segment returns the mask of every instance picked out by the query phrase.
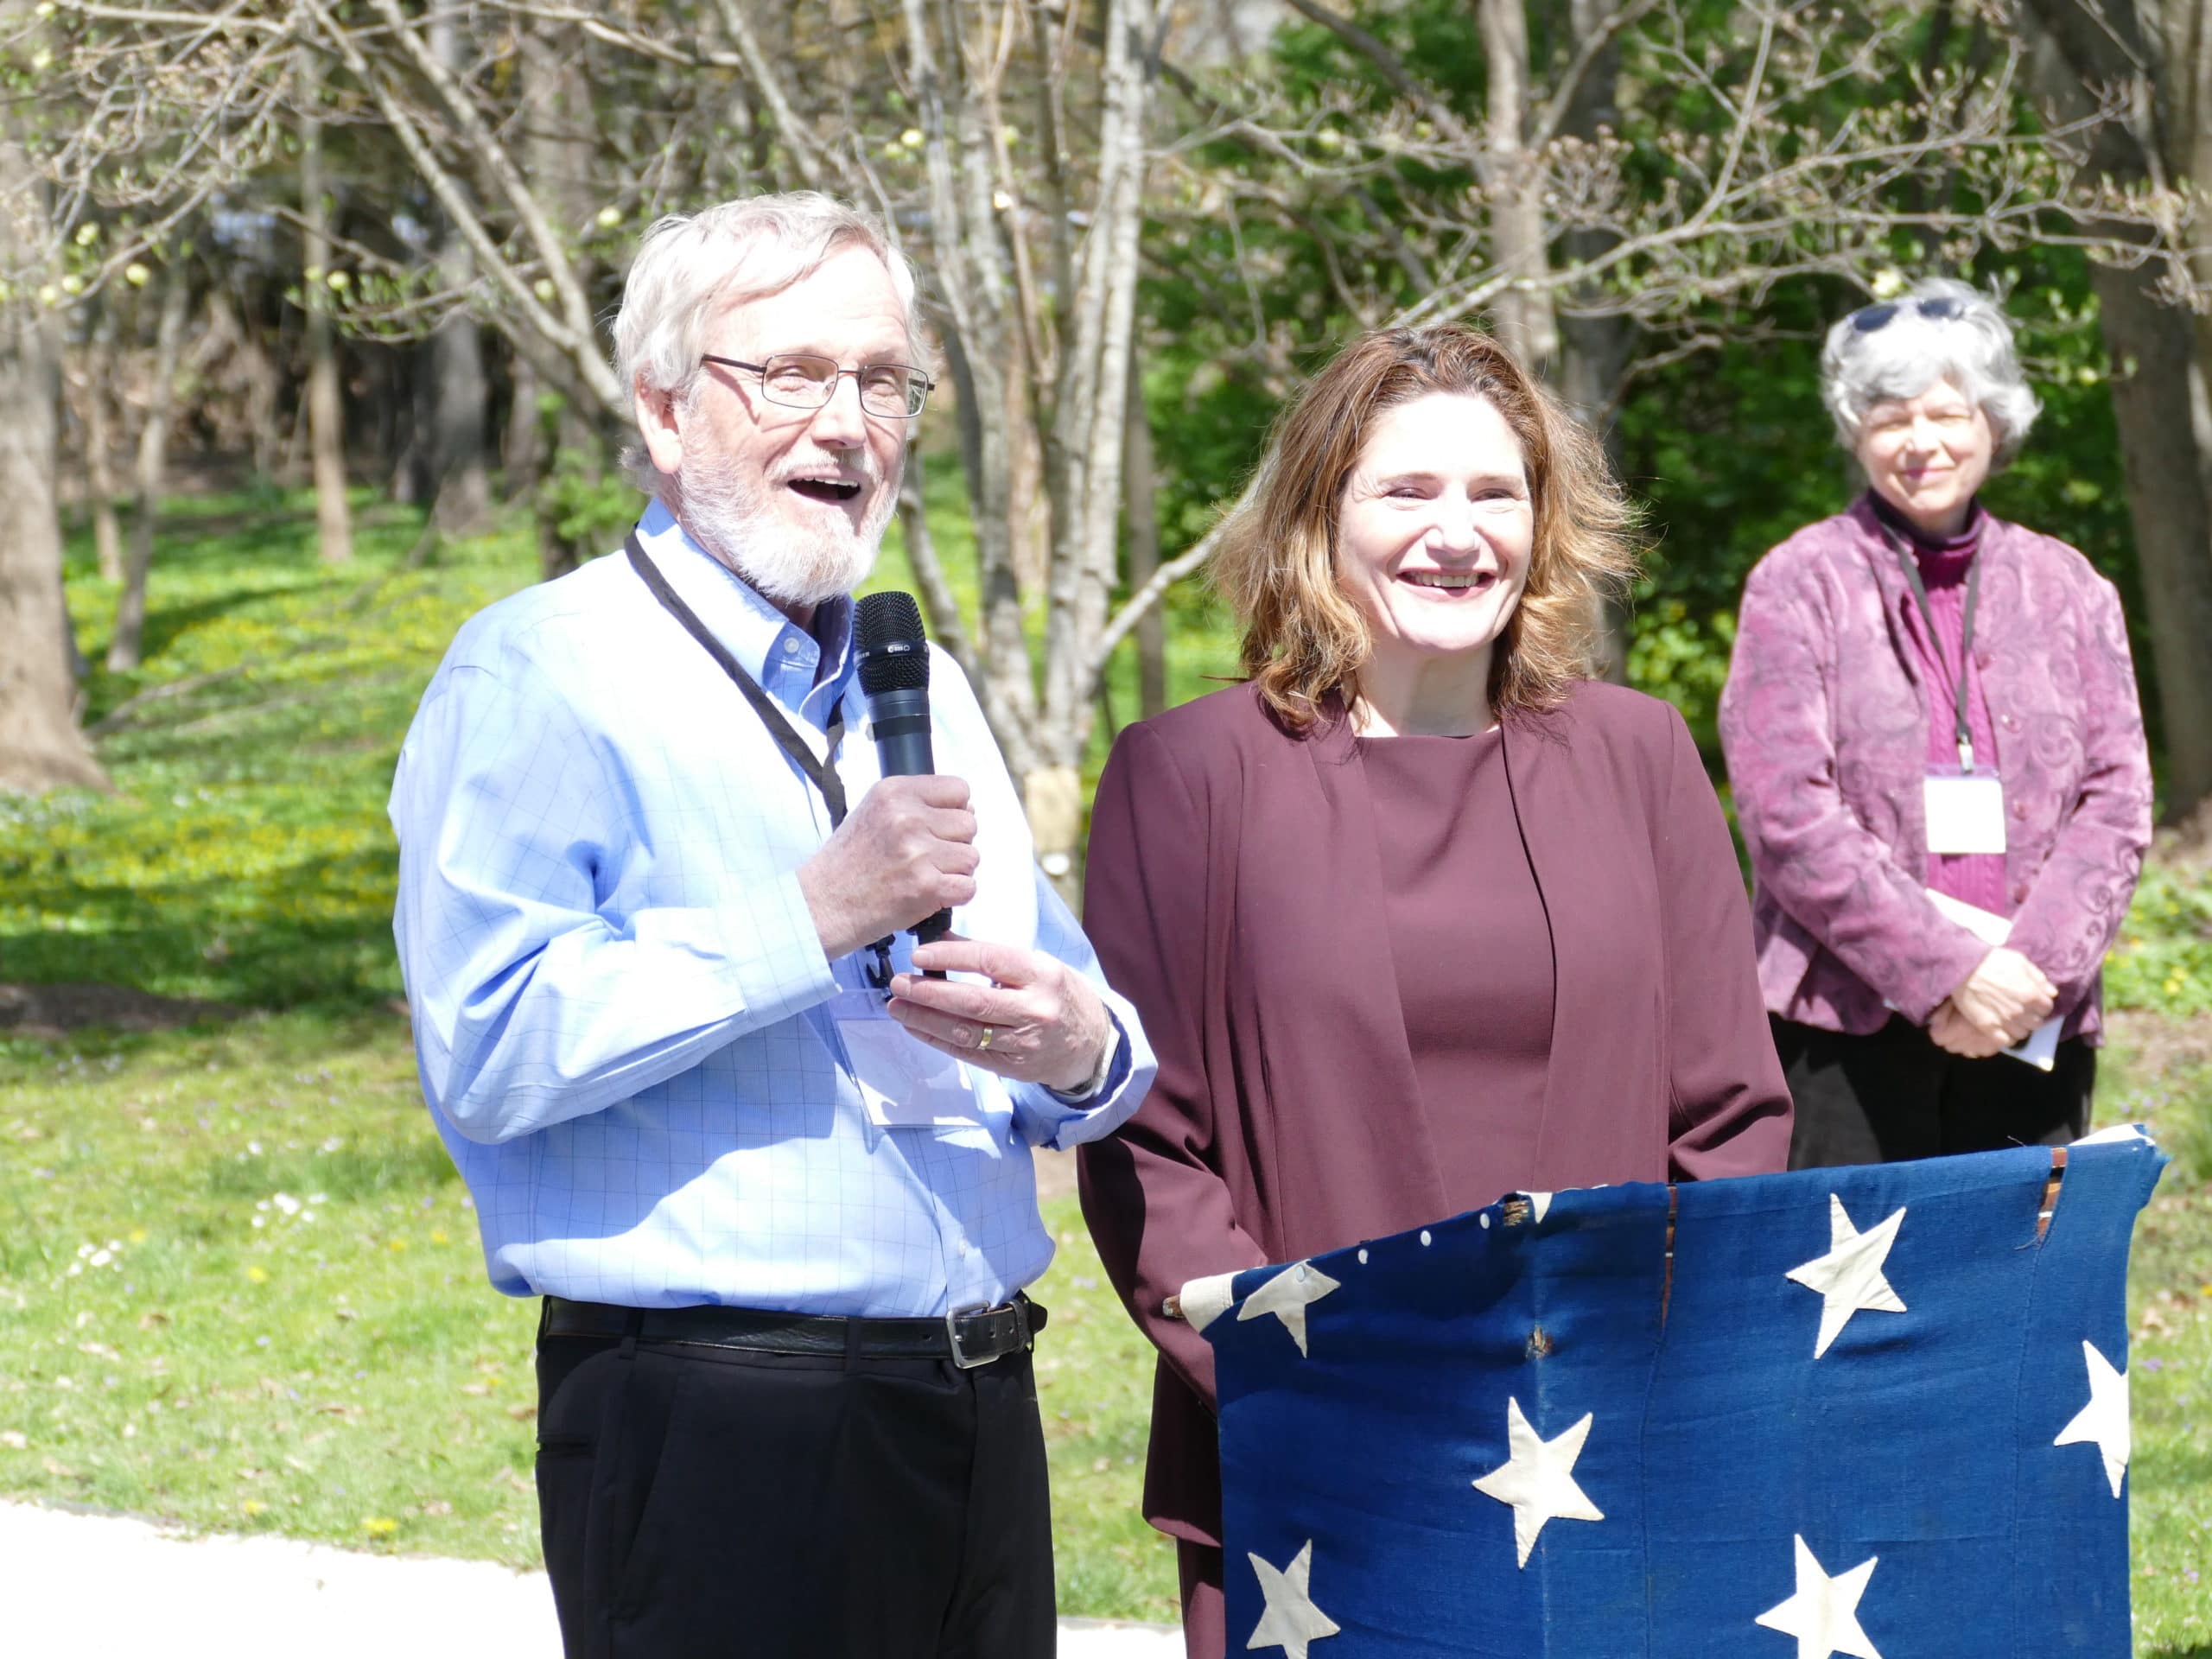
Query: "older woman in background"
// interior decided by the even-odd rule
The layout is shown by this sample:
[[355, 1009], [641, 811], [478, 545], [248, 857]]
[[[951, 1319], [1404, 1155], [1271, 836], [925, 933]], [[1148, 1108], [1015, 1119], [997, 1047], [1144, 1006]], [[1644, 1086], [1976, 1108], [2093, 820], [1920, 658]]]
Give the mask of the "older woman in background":
[[1116, 1288], [1160, 1351], [1144, 1513], [1179, 1541], [1186, 1641], [1196, 1659], [1223, 1655], [1224, 1555], [1211, 1349], [1162, 1306], [1186, 1281], [1336, 1249], [1485, 1205], [1510, 1191], [1776, 1170], [1786, 1154], [1789, 1109], [1758, 994], [1745, 894], [1716, 798], [1682, 721], [1669, 705], [1586, 677], [1598, 599], [1630, 569], [1625, 506], [1592, 439], [1488, 336], [1450, 327], [1371, 334], [1339, 355], [1284, 416], [1248, 506], [1227, 529], [1217, 575], [1241, 618], [1248, 681], [1123, 731], [1099, 785], [1090, 847], [1085, 923], [1112, 982], [1135, 1001], [1162, 1064], [1156, 1087], [1119, 1138], [1083, 1156], [1084, 1208]]
[[1719, 722], [1740, 824], [1753, 861], [1761, 984], [1796, 1106], [1792, 1167], [1891, 1160], [2077, 1138], [2090, 1122], [2102, 957], [2123, 921], [2150, 834], [2151, 777], [2124, 622], [2116, 591], [2069, 545], [1987, 514], [1976, 498], [1986, 477], [2018, 453], [2037, 412], [2002, 313], [1968, 285], [1938, 278], [1835, 323], [1822, 353], [1823, 396], [1869, 486], [1847, 512], [1802, 530], [1764, 557], [1749, 579]]

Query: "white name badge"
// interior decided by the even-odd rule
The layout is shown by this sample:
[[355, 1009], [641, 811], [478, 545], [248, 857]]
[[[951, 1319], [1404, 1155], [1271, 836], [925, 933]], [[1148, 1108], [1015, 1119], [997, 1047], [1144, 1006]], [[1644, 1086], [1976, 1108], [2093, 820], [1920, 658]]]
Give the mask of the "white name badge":
[[2002, 854], [2006, 847], [2002, 784], [1997, 776], [1988, 773], [1930, 774], [1923, 780], [1927, 849], [1931, 855]]
[[963, 1065], [912, 1038], [898, 1022], [880, 1012], [855, 1015], [839, 1014], [836, 1020], [871, 1122], [883, 1128], [950, 1128], [981, 1123], [982, 1109], [971, 1077]]

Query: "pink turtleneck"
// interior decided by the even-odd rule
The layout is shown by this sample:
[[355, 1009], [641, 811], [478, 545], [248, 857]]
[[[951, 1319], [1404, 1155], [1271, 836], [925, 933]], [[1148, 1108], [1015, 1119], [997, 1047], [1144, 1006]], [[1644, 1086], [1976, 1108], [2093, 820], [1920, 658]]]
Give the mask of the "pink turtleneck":
[[[1928, 704], [1928, 757], [1930, 771], [1955, 772], [1958, 763], [1955, 734], [1956, 678], [1962, 659], [1967, 579], [1980, 547], [1986, 515], [1976, 500], [1961, 531], [1951, 538], [1930, 539], [1878, 494], [1871, 496], [1874, 511], [1916, 556], [1935, 626], [1935, 639], [1928, 639], [1916, 604], [1911, 634], [1918, 652], [1917, 667]], [[1931, 855], [1927, 857], [1926, 887], [2003, 917], [2012, 915], [2003, 855]], [[1996, 772], [1999, 760], [1995, 727], [1980, 674], [1987, 659], [1986, 647], [1977, 647], [1975, 662], [1966, 663], [1968, 725], [1978, 772]]]

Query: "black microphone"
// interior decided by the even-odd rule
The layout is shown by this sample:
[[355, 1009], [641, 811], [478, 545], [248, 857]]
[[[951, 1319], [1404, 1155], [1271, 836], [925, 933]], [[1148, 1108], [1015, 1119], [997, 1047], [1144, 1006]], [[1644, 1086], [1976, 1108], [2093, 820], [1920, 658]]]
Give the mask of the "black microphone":
[[[868, 709], [883, 777], [926, 775], [935, 772], [928, 696], [930, 666], [926, 638], [917, 601], [906, 592], [888, 590], [863, 596], [855, 606], [854, 636], [859, 683]], [[943, 938], [950, 930], [950, 911], [942, 910], [919, 921], [912, 931], [919, 944]]]

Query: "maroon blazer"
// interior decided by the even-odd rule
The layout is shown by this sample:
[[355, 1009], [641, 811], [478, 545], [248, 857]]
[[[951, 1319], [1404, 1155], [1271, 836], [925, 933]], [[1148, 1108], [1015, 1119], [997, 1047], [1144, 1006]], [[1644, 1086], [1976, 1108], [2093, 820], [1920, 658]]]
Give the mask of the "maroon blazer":
[[1512, 798], [1550, 928], [1555, 963], [1554, 1021], [1541, 1122], [1525, 1168], [1498, 1162], [1494, 1192], [1448, 1193], [1438, 1172], [1399, 1003], [1370, 802], [1350, 728], [1340, 718], [1292, 735], [1248, 684], [1209, 696], [1123, 731], [1101, 779], [1092, 818], [1084, 920], [1110, 982], [1135, 1002], [1160, 1063], [1154, 1090], [1117, 1135], [1079, 1151], [1084, 1209], [1109, 1277], [1160, 1352], [1143, 1511], [1152, 1524], [1183, 1540], [1219, 1543], [1220, 1502], [1211, 1348], [1198, 1332], [1162, 1315], [1162, 1300], [1191, 1278], [1312, 1255], [1488, 1204], [1505, 1192], [1776, 1172], [1786, 1163], [1791, 1113], [1758, 984], [1745, 893], [1718, 801], [1681, 717], [1668, 704], [1604, 683], [1584, 683], [1554, 711], [1508, 721], [1503, 746]]

